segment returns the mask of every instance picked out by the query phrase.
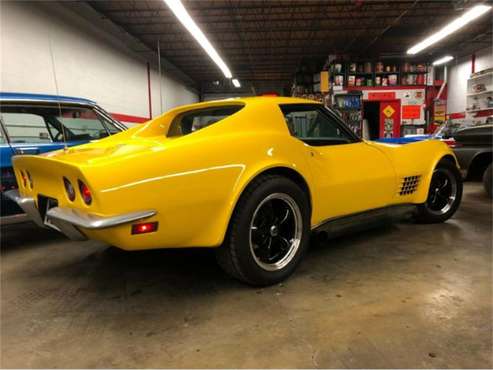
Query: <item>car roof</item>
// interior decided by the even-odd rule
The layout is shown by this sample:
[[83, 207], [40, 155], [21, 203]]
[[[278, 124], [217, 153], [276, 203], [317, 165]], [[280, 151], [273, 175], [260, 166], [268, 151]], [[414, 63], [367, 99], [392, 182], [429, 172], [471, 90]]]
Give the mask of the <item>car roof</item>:
[[206, 108], [231, 104], [243, 104], [253, 106], [268, 104], [314, 104], [321, 105], [321, 103], [317, 101], [299, 98], [290, 97], [268, 96], [259, 96], [255, 97], [240, 97], [217, 100], [204, 101], [176, 107], [170, 110], [168, 113], [184, 112], [185, 111], [196, 109]]
[[251, 97], [244, 97], [228, 99], [223, 100], [224, 102], [233, 101], [237, 101], [247, 103], [263, 103], [286, 104], [320, 104], [319, 102], [312, 100], [300, 98], [293, 97], [275, 96], [255, 96]]
[[87, 105], [96, 105], [96, 102], [88, 99], [75, 97], [57, 95], [41, 94], [18, 93], [12, 92], [0, 92], [0, 101], [16, 101], [37, 102], [41, 101], [42, 102], [68, 103], [82, 104]]

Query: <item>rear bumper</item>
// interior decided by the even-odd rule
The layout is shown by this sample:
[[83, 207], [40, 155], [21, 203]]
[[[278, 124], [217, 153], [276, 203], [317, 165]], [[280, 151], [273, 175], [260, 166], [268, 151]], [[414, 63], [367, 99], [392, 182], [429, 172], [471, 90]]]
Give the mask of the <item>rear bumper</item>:
[[0, 217], [0, 224], [1, 226], [13, 224], [28, 222], [32, 221], [26, 213], [20, 213], [18, 214], [17, 214], [5, 216]]
[[5, 191], [4, 195], [19, 205], [19, 206], [26, 214], [28, 218], [34, 222], [39, 226], [44, 227], [44, 224], [40, 214], [36, 206], [34, 199], [29, 197], [24, 197], [20, 196], [18, 190], [10, 190], [6, 192]]
[[100, 216], [76, 209], [64, 207], [55, 207], [48, 210], [46, 214], [45, 220], [43, 220], [39, 211], [37, 208], [33, 198], [25, 197], [20, 196], [17, 190], [13, 190], [5, 193], [5, 195], [16, 202], [26, 213], [30, 219], [40, 226], [44, 227], [49, 226], [61, 232], [69, 238], [73, 240], [83, 240], [87, 239], [80, 229], [101, 229], [108, 228], [144, 219], [153, 216], [158, 212], [151, 210], [139, 211], [111, 216]]
[[[5, 191], [0, 191], [0, 214], [1, 218], [7, 217], [10, 216], [22, 214], [24, 213], [22, 209], [18, 206], [16, 202], [13, 201], [5, 196]], [[2, 177], [2, 186], [4, 181]]]

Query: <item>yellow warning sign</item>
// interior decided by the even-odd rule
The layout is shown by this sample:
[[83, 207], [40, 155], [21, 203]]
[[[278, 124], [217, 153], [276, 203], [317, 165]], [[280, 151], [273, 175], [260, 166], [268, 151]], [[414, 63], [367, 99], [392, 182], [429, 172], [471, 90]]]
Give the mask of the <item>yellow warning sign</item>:
[[389, 105], [387, 106], [383, 109], [383, 111], [384, 115], [388, 118], [390, 118], [395, 112], [395, 110]]

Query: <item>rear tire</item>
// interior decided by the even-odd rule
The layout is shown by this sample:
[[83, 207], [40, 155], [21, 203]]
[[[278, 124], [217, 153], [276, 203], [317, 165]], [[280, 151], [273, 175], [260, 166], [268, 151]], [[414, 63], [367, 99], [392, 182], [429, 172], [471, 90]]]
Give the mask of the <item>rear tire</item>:
[[419, 223], [441, 223], [452, 217], [457, 210], [460, 204], [463, 190], [462, 179], [460, 172], [454, 163], [447, 161], [442, 161], [437, 166], [433, 172], [427, 199], [425, 203], [417, 206], [416, 221]]
[[493, 198], [493, 181], [492, 164], [490, 163], [483, 175], [483, 182], [484, 188], [486, 192], [490, 198]]
[[292, 274], [300, 262], [309, 245], [310, 219], [311, 212], [308, 196], [299, 186], [289, 179], [278, 175], [265, 175], [256, 179], [249, 185], [241, 196], [233, 213], [225, 240], [222, 246], [216, 250], [216, 255], [219, 265], [229, 274], [237, 279], [254, 286], [263, 286], [275, 284], [285, 279]]

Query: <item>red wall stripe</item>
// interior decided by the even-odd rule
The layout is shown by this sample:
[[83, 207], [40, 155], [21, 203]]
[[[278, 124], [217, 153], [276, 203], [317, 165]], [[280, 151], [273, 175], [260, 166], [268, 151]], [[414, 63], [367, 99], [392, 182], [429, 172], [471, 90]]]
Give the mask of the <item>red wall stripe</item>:
[[117, 113], [110, 113], [113, 118], [119, 121], [133, 123], [143, 123], [149, 120], [149, 118], [147, 117], [142, 117], [129, 115]]
[[460, 119], [465, 118], [465, 112], [455, 112], [457, 113], [452, 113], [448, 114], [450, 120], [451, 119]]

